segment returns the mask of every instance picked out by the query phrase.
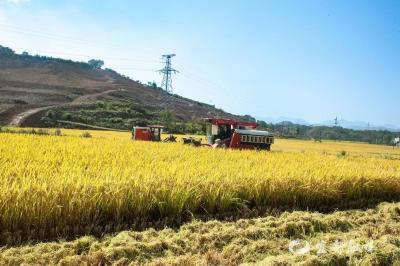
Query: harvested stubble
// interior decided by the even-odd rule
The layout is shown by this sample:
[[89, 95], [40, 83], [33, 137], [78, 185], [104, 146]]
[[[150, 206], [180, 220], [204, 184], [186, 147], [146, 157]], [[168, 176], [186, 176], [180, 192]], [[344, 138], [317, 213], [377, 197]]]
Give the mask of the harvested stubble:
[[400, 161], [372, 157], [327, 155], [316, 153], [271, 153], [251, 151], [220, 150], [186, 147], [179, 144], [120, 141], [106, 139], [8, 134], [0, 134], [0, 235], [1, 244], [16, 243], [31, 240], [49, 239], [57, 237], [72, 237], [84, 234], [99, 234], [131, 228], [140, 228], [151, 226], [177, 225], [193, 216], [218, 217], [231, 216], [244, 217], [254, 210], [260, 212], [271, 209], [307, 209], [328, 210], [333, 208], [360, 207], [384, 200], [389, 201], [400, 199]]
[[[376, 209], [344, 211], [325, 214], [306, 212], [287, 212], [280, 215], [254, 219], [245, 219], [232, 222], [211, 221], [207, 222], [195, 221], [182, 226], [179, 230], [166, 229], [158, 231], [152, 229], [141, 232], [125, 231], [112, 236], [98, 238], [87, 236], [68, 242], [62, 241], [17, 247], [0, 249], [0, 265], [147, 265], [159, 266], [164, 265], [188, 266], [195, 265], [238, 265], [243, 263], [250, 265], [367, 265], [400, 265], [400, 203], [392, 204], [380, 204]], [[310, 245], [310, 250], [303, 255], [289, 251], [289, 242], [301, 238], [303, 247], [306, 240]], [[319, 252], [318, 243], [325, 243], [324, 253]]]

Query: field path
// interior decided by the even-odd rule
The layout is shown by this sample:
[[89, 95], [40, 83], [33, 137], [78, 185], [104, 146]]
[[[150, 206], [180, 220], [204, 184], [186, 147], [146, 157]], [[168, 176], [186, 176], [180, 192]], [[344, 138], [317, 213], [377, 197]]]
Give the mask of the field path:
[[125, 89], [113, 89], [111, 90], [107, 90], [102, 92], [80, 96], [76, 98], [70, 103], [56, 105], [52, 105], [41, 107], [32, 108], [20, 113], [15, 115], [14, 117], [8, 125], [9, 126], [13, 127], [17, 127], [21, 125], [28, 117], [39, 112], [53, 108], [58, 107], [65, 107], [86, 104], [91, 100], [95, 99], [99, 96], [105, 95], [114, 92], [118, 91], [122, 91]]

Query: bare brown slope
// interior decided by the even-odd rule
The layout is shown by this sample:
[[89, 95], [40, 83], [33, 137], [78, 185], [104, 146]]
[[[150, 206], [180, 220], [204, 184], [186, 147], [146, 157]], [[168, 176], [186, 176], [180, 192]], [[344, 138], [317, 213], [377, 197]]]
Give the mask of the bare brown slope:
[[[98, 99], [107, 100], [117, 100], [124, 99], [139, 103], [145, 106], [156, 106], [160, 108], [167, 108], [173, 112], [178, 119], [188, 120], [194, 117], [213, 116], [233, 116], [209, 105], [201, 103], [175, 95], [170, 95], [159, 89], [154, 89], [127, 78], [111, 70], [93, 69], [88, 64], [44, 57], [20, 55], [15, 54], [11, 55], [0, 54], [0, 125], [19, 125], [30, 126], [29, 117], [42, 111], [60, 107], [81, 105], [93, 103]], [[37, 127], [37, 118], [34, 123]]]

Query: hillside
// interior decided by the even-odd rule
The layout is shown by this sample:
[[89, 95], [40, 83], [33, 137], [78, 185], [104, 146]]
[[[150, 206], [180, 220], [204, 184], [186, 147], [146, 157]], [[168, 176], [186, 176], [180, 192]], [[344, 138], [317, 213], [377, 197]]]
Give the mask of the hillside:
[[134, 124], [152, 123], [165, 121], [184, 122], [192, 121], [205, 116], [214, 116], [235, 117], [225, 112], [210, 105], [167, 93], [159, 88], [148, 86], [132, 80], [110, 69], [97, 69], [86, 63], [40, 56], [32, 56], [25, 53], [17, 54], [9, 48], [0, 46], [0, 125], [45, 127], [50, 126], [59, 126], [57, 120], [65, 120], [123, 129], [127, 129]]

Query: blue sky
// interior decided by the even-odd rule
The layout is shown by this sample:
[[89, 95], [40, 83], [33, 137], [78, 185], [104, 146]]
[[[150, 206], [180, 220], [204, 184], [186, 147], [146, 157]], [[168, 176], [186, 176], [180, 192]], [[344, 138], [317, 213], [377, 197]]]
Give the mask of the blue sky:
[[0, 0], [0, 44], [13, 48], [19, 52], [37, 53], [85, 61], [93, 57], [104, 59], [106, 65], [137, 80], [161, 82], [162, 77], [153, 70], [162, 68], [161, 55], [167, 53], [177, 53], [172, 63], [181, 73], [174, 77], [174, 92], [187, 97], [213, 104], [227, 111], [239, 114], [249, 114], [259, 117], [296, 117], [315, 122], [334, 119], [361, 120], [379, 125], [386, 124], [400, 125], [400, 1], [228, 1], [138, 1], [106, 0], [102, 1], [80, 0], [59, 1], [21, 0]]

